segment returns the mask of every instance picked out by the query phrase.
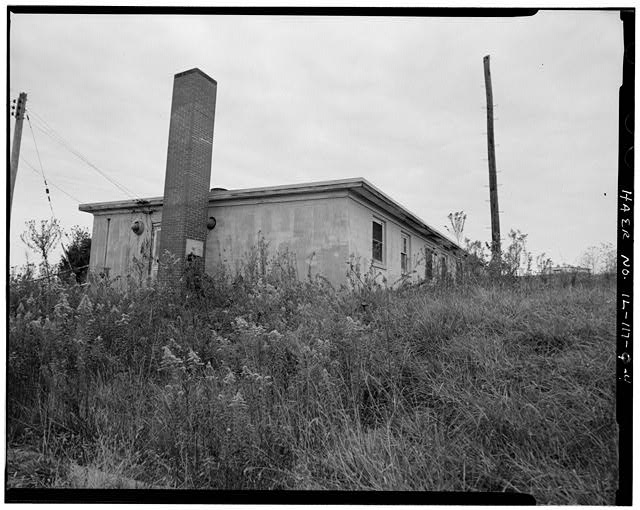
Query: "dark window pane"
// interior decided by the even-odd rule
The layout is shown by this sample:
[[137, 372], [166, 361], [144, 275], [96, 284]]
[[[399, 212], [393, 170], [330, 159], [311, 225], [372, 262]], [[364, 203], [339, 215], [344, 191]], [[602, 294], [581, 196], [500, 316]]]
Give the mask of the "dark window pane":
[[404, 273], [408, 272], [407, 271], [407, 255], [404, 253], [402, 253], [401, 256], [401, 271]]
[[374, 239], [372, 243], [372, 255], [373, 259], [377, 261], [382, 262], [382, 243], [377, 241]]
[[373, 222], [373, 240], [377, 241], [381, 243], [382, 243], [383, 239], [382, 227], [381, 223]]

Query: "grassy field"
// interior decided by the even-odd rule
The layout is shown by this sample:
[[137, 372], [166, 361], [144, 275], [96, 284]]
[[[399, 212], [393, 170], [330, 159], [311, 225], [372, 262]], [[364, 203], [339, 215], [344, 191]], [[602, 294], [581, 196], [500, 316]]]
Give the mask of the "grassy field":
[[11, 279], [10, 292], [7, 405], [8, 487], [168, 487], [172, 488], [490, 491], [530, 492], [542, 504], [613, 504], [617, 480], [617, 428], [615, 422], [615, 282], [595, 277], [578, 281], [536, 279], [456, 285], [423, 285], [384, 290], [366, 277], [353, 278], [351, 287], [335, 290], [322, 281], [298, 282], [287, 264], [274, 261], [266, 272], [246, 270], [243, 279], [208, 278], [198, 291], [182, 293], [168, 287], [139, 287], [132, 282], [98, 283], [82, 287]]

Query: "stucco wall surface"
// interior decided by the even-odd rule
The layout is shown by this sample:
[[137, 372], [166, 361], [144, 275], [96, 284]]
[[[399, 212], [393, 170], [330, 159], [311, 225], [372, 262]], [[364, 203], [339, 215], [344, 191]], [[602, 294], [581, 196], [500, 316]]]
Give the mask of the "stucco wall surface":
[[268, 252], [271, 257], [287, 251], [295, 257], [298, 277], [305, 278], [311, 269], [311, 275], [320, 273], [335, 285], [344, 281], [349, 244], [348, 239], [347, 197], [320, 196], [312, 198], [270, 202], [224, 203], [210, 207], [209, 214], [216, 218], [216, 228], [209, 233], [206, 244], [205, 259], [206, 272], [211, 273], [223, 264], [231, 271], [239, 271], [257, 244], [260, 235], [268, 245]]
[[[210, 274], [224, 265], [232, 275], [241, 270], [252, 250], [257, 248], [260, 235], [266, 241], [269, 258], [279, 253], [289, 252], [295, 259], [298, 276], [302, 278], [311, 275], [321, 274], [335, 285], [344, 282], [349, 254], [347, 203], [347, 197], [343, 196], [319, 196], [302, 199], [289, 199], [277, 201], [231, 201], [209, 206], [208, 215], [216, 219], [215, 229], [208, 231], [205, 247], [205, 271]], [[90, 265], [92, 272], [99, 273], [108, 266], [110, 276], [138, 275], [141, 267], [148, 272], [151, 266], [151, 244], [152, 224], [161, 223], [162, 217], [161, 211], [157, 209], [149, 215], [138, 211], [114, 211], [94, 216]], [[146, 225], [141, 235], [134, 234], [130, 227], [136, 219]], [[134, 256], [141, 262], [135, 263]]]
[[[408, 235], [410, 240], [410, 249], [409, 258], [410, 262], [408, 276], [413, 281], [425, 279], [426, 256], [428, 248], [434, 253], [433, 270], [434, 277], [438, 272], [438, 262], [443, 255], [447, 264], [447, 269], [451, 274], [455, 274], [455, 260], [451, 255], [432, 242], [426, 239], [416, 231], [408, 227], [390, 215], [381, 211], [377, 208], [351, 195], [348, 201], [349, 233], [349, 252], [360, 264], [361, 270], [365, 272], [371, 268], [378, 277], [379, 282], [383, 277], [389, 285], [396, 283], [402, 278], [401, 263], [401, 238], [402, 234]], [[372, 262], [372, 223], [374, 219], [382, 221], [384, 225], [383, 263]]]
[[[373, 269], [391, 285], [402, 277], [400, 257], [401, 233], [410, 237], [409, 276], [414, 282], [425, 278], [425, 248], [434, 251], [433, 276], [441, 274], [439, 265], [442, 256], [446, 257], [449, 274], [455, 275], [455, 260], [449, 253], [390, 215], [348, 193], [336, 194], [325, 193], [303, 197], [282, 197], [265, 200], [226, 200], [210, 202], [207, 217], [213, 216], [216, 220], [216, 227], [207, 233], [204, 255], [206, 272], [212, 274], [225, 266], [228, 273], [233, 275], [240, 271], [258, 245], [259, 235], [266, 241], [269, 258], [286, 251], [295, 258], [297, 273], [300, 278], [319, 273], [335, 285], [345, 282], [350, 260], [359, 262], [361, 271], [366, 272], [371, 267], [372, 245], [372, 222], [374, 218], [384, 222], [384, 264], [374, 264]], [[151, 272], [152, 226], [162, 222], [161, 207], [155, 207], [148, 211], [122, 209], [94, 215], [90, 265], [91, 271], [99, 274], [107, 266], [110, 276], [146, 276]], [[141, 235], [136, 235], [130, 228], [136, 219], [146, 227]]]
[[[110, 276], [117, 276], [136, 275], [141, 271], [146, 272], [141, 276], [146, 276], [149, 270], [151, 242], [152, 223], [161, 222], [161, 212], [156, 210], [150, 214], [138, 211], [134, 212], [127, 210], [95, 215], [93, 223], [91, 252], [90, 257], [90, 272], [99, 273], [108, 267]], [[144, 226], [144, 230], [140, 236], [131, 231], [131, 225], [136, 220], [141, 222]], [[140, 261], [136, 264], [134, 257]]]

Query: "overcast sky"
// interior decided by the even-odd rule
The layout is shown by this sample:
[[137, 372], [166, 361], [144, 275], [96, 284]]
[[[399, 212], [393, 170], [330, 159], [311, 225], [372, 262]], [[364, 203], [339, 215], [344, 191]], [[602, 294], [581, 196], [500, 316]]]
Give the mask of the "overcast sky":
[[[587, 246], [615, 241], [618, 120], [618, 91], [622, 77], [622, 24], [617, 11], [552, 11], [525, 18], [461, 18], [108, 15], [10, 15], [10, 97], [26, 92], [35, 141], [28, 123], [24, 123], [20, 164], [13, 202], [10, 265], [24, 264], [26, 248], [18, 238], [26, 220], [50, 218], [35, 143], [51, 190], [54, 213], [66, 229], [76, 224], [91, 228], [92, 216], [78, 211], [78, 204], [124, 199], [128, 196], [69, 151], [69, 147], [140, 197], [160, 196], [163, 192], [173, 75], [196, 66], [218, 81], [211, 185], [234, 189], [362, 176], [441, 232], [450, 212], [463, 210], [468, 214], [465, 237], [490, 241], [490, 225], [483, 56], [490, 53], [495, 109], [496, 152], [502, 237], [514, 228], [526, 233], [534, 256], [544, 251], [558, 263], [575, 263]], [[62, 136], [67, 147], [53, 140]]]

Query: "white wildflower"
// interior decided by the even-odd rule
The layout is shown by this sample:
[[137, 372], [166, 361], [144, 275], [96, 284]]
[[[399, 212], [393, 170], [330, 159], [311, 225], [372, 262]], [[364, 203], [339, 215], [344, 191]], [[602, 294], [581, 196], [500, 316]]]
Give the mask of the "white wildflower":
[[244, 318], [240, 317], [236, 317], [235, 322], [235, 326], [239, 329], [248, 329], [249, 325], [247, 321]]
[[267, 337], [268, 339], [273, 341], [277, 341], [281, 340], [284, 336], [275, 329], [268, 333]]
[[92, 313], [93, 309], [93, 304], [87, 294], [84, 294], [81, 299], [76, 310], [79, 314], [83, 315], [87, 315]]
[[235, 384], [236, 380], [236, 379], [233, 373], [230, 369], [228, 369], [228, 373], [223, 380], [223, 383], [226, 385], [230, 385]]
[[169, 341], [168, 345], [175, 350], [178, 351], [182, 350], [182, 347], [176, 342], [174, 338], [170, 338]]
[[72, 310], [69, 304], [67, 296], [65, 292], [61, 292], [57, 303], [54, 308], [54, 314], [57, 318], [62, 319], [66, 318], [71, 314]]
[[216, 379], [215, 371], [212, 366], [211, 362], [207, 362], [205, 369], [205, 378], [212, 381]]
[[233, 409], [245, 409], [248, 407], [244, 398], [239, 389], [231, 400], [229, 404], [229, 406]]
[[204, 364], [201, 360], [199, 356], [190, 348], [186, 358], [186, 365], [188, 369], [192, 370], [200, 366], [203, 366]]
[[184, 369], [183, 364], [183, 360], [175, 355], [168, 346], [164, 346], [162, 359], [160, 365], [160, 370], [165, 370], [172, 373], [176, 370]]
[[130, 321], [130, 317], [128, 314], [124, 313], [122, 313], [121, 317], [114, 323], [117, 325], [128, 325]]

